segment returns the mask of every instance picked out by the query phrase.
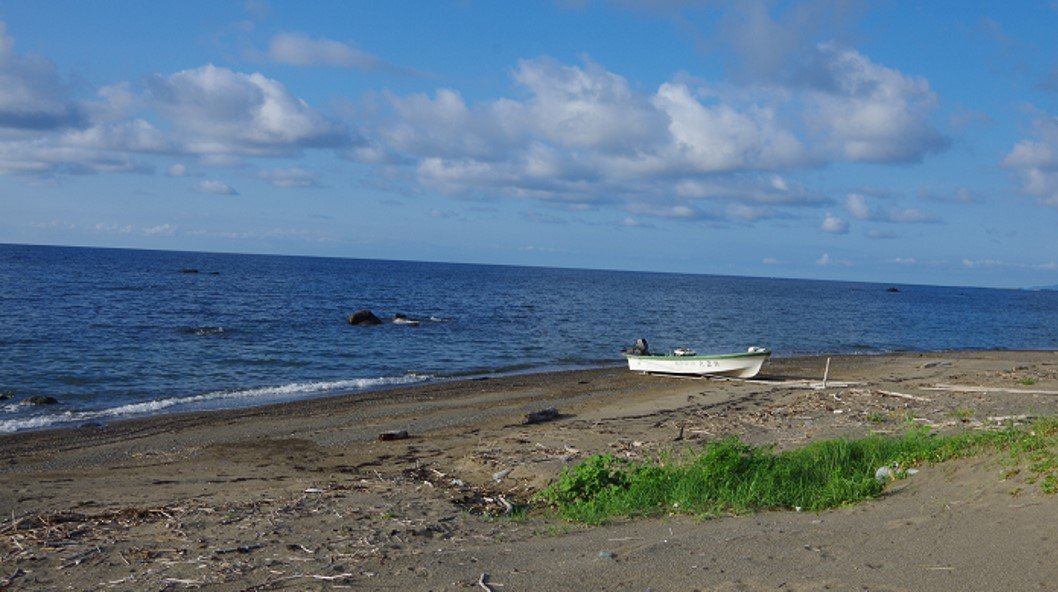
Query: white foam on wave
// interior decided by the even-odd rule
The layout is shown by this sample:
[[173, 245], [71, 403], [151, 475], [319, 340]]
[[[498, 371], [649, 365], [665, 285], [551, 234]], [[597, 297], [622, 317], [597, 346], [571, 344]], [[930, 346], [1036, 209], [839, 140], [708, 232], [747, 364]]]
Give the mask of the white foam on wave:
[[[260, 404], [304, 398], [343, 391], [360, 391], [381, 387], [415, 383], [429, 380], [432, 376], [416, 374], [408, 374], [403, 376], [295, 383], [285, 385], [209, 392], [189, 397], [174, 397], [127, 404], [99, 410], [68, 411], [25, 417], [0, 420], [0, 433], [5, 433], [105, 420], [123, 419], [156, 414], [167, 411], [226, 408], [248, 406], [252, 403]], [[14, 412], [24, 410], [25, 406], [5, 406], [4, 411]]]

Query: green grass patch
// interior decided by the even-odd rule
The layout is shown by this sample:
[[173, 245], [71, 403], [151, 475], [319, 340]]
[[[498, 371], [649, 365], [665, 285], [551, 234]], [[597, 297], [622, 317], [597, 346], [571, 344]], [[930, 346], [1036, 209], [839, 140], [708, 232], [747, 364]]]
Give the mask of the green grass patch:
[[1015, 463], [1029, 462], [1028, 468], [1046, 494], [1058, 491], [1058, 418], [1039, 421], [1029, 428], [966, 432], [944, 436], [932, 434], [925, 428], [912, 428], [900, 436], [871, 436], [860, 439], [833, 439], [812, 443], [802, 448], [777, 453], [774, 448], [749, 445], [733, 437], [710, 443], [695, 453], [652, 461], [633, 462], [607, 454], [595, 455], [568, 469], [537, 497], [567, 519], [594, 524], [616, 517], [653, 516], [678, 513], [703, 516], [794, 508], [816, 511], [850, 504], [879, 495], [886, 484], [875, 479], [877, 468], [896, 466], [895, 475], [901, 477], [908, 467], [925, 462], [933, 463], [998, 451], [1008, 451]]
[[1018, 381], [1018, 383], [1027, 386], [1031, 386], [1036, 384], [1038, 380], [1034, 377], [1030, 376], [1022, 379]]
[[971, 419], [975, 414], [975, 410], [968, 408], [959, 408], [951, 411], [950, 415], [954, 418], [961, 420], [966, 420]]

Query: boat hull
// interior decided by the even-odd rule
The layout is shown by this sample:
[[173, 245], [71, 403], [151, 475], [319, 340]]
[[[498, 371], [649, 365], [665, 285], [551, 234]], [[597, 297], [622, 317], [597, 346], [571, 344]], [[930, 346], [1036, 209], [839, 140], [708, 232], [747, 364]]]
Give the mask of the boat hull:
[[645, 355], [625, 354], [630, 370], [642, 372], [702, 376], [714, 375], [742, 378], [751, 378], [759, 373], [762, 365], [771, 355], [771, 351], [765, 351], [735, 354], [682, 356], [670, 355]]

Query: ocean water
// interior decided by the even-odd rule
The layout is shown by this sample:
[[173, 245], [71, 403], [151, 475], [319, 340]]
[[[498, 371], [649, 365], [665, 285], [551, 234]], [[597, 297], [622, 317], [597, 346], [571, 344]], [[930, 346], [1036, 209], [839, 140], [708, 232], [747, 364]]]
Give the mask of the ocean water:
[[[1058, 349], [1058, 292], [915, 286], [901, 286], [895, 294], [885, 284], [346, 259], [7, 245], [0, 245], [0, 392], [11, 396], [0, 402], [0, 432], [100, 423], [141, 415], [253, 405], [456, 377], [620, 363], [619, 349], [644, 336], [655, 350], [687, 345], [701, 352], [741, 351], [751, 345], [771, 347], [777, 356], [828, 353], [873, 353], [959, 349]], [[386, 320], [399, 312], [421, 321], [420, 325], [349, 326], [345, 317], [364, 307]], [[56, 405], [29, 405], [22, 402], [34, 395], [54, 397]]]

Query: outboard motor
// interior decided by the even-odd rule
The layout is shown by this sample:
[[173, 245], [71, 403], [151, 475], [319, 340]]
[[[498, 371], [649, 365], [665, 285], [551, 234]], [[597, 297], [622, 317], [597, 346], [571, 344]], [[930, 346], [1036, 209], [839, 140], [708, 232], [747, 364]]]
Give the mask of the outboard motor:
[[649, 350], [647, 340], [644, 338], [638, 338], [635, 343], [631, 351], [632, 354], [639, 355], [649, 355]]

